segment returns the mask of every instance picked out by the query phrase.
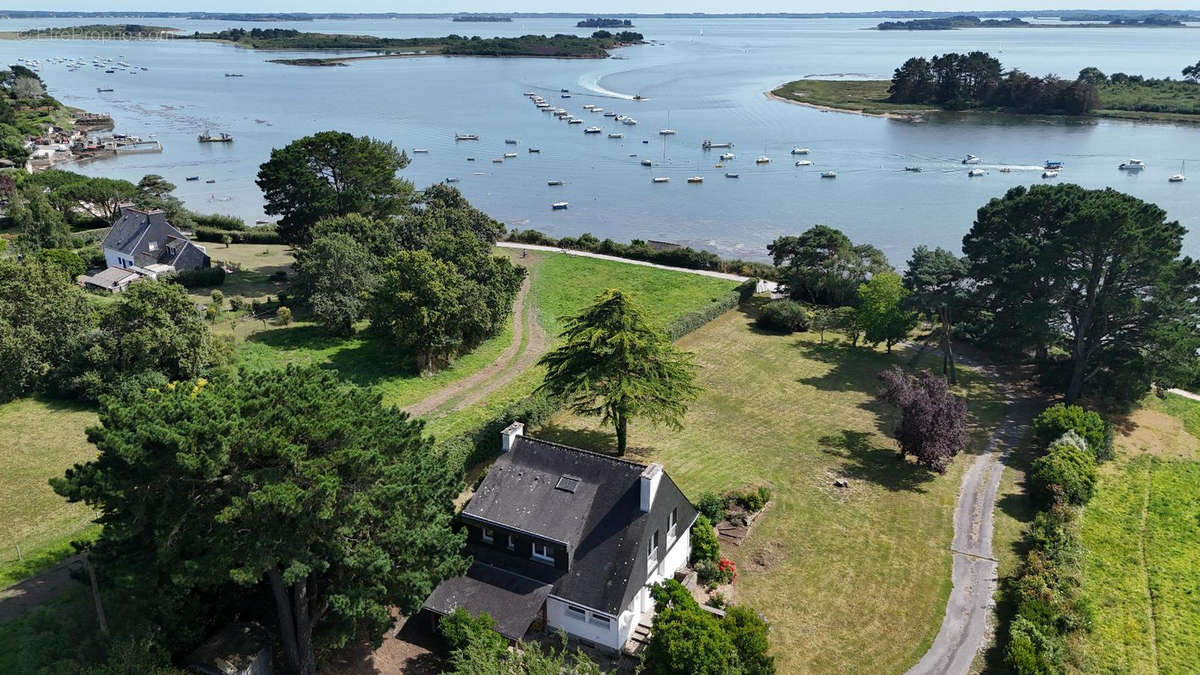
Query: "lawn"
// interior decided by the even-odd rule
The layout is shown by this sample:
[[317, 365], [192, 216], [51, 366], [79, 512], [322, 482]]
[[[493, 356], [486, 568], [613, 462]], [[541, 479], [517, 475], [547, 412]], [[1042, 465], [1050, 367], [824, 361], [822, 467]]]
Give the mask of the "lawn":
[[1092, 632], [1083, 636], [1079, 650], [1085, 672], [1156, 673], [1193, 672], [1200, 659], [1200, 504], [1200, 439], [1192, 435], [1200, 404], [1172, 396], [1161, 402], [1151, 398], [1130, 420], [1127, 431], [1118, 438], [1118, 457], [1102, 467], [1097, 494], [1085, 511], [1082, 540], [1087, 551], [1084, 573], [1084, 591], [1097, 610]]
[[[49, 478], [58, 476], [75, 463], [92, 459], [97, 451], [85, 438], [85, 428], [97, 423], [96, 413], [90, 408], [51, 401], [23, 399], [0, 405], [0, 452], [0, 495], [0, 589], [55, 563], [73, 550], [68, 546], [71, 539], [87, 536], [96, 529], [91, 523], [94, 513], [84, 504], [70, 504], [53, 492], [47, 482]], [[22, 560], [18, 560], [16, 546], [21, 548]]]
[[887, 114], [908, 114], [936, 110], [935, 105], [895, 103], [888, 101], [890, 81], [886, 80], [806, 80], [791, 81], [770, 92], [776, 96], [802, 103], [876, 115]]
[[[813, 334], [783, 336], [758, 332], [745, 312], [733, 310], [679, 341], [680, 346], [696, 354], [704, 393], [688, 412], [682, 431], [676, 432], [634, 422], [630, 431], [631, 459], [660, 462], [688, 496], [762, 484], [773, 487], [774, 500], [743, 547], [723, 550], [739, 565], [734, 599], [764, 613], [773, 626], [771, 639], [781, 672], [903, 672], [927, 650], [941, 623], [949, 590], [953, 509], [967, 458], [959, 458], [944, 475], [931, 474], [899, 459], [888, 433], [895, 415], [874, 399], [877, 372], [893, 363], [911, 364], [912, 355], [852, 346], [828, 338], [823, 346]], [[616, 444], [611, 430], [564, 412], [534, 434], [595, 450], [611, 450]], [[1002, 417], [1004, 407], [982, 377], [964, 371], [962, 382], [978, 427], [989, 428]], [[971, 451], [982, 449], [987, 434], [976, 427]], [[832, 485], [838, 476], [850, 480], [848, 489]], [[932, 355], [918, 365], [934, 366]]]

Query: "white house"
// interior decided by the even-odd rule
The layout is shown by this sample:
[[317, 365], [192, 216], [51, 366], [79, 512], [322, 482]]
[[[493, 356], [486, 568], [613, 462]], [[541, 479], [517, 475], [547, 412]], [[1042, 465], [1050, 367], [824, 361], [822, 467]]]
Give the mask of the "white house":
[[150, 277], [158, 264], [178, 270], [193, 269], [210, 266], [210, 259], [204, 248], [193, 243], [180, 231], [167, 222], [164, 212], [160, 210], [142, 210], [125, 204], [101, 244], [107, 266], [123, 269], [131, 269]]
[[444, 616], [461, 606], [474, 615], [484, 611], [496, 620], [498, 632], [512, 640], [520, 639], [536, 619], [585, 641], [619, 651], [624, 646], [643, 616], [654, 610], [648, 588], [685, 566], [690, 555], [690, 530], [698, 513], [659, 464], [646, 465], [525, 436], [523, 424], [515, 423], [502, 433], [502, 453], [460, 515], [468, 531], [468, 552], [475, 560], [465, 576], [445, 580], [426, 600], [425, 608]]

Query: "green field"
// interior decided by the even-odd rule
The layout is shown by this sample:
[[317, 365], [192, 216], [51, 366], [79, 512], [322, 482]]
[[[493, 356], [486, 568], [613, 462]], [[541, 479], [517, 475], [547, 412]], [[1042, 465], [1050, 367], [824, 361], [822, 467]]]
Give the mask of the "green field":
[[[746, 312], [733, 310], [680, 340], [678, 345], [696, 354], [704, 393], [689, 411], [681, 433], [634, 422], [630, 431], [630, 454], [634, 460], [660, 462], [688, 496], [767, 483], [775, 491], [774, 501], [743, 547], [723, 550], [739, 565], [734, 599], [764, 613], [772, 625], [771, 639], [781, 673], [904, 672], [926, 651], [941, 623], [950, 586], [952, 514], [967, 457], [960, 457], [945, 475], [932, 474], [900, 459], [889, 436], [895, 415], [874, 399], [877, 372], [893, 363], [910, 364], [911, 355], [851, 346], [828, 337], [823, 346], [813, 334], [783, 336], [758, 332]], [[534, 434], [590, 449], [605, 450], [615, 447], [613, 431], [590, 420], [562, 413]], [[964, 371], [962, 388], [977, 419], [971, 450], [982, 449], [988, 428], [1002, 418], [1004, 406], [982, 377]], [[850, 488], [833, 487], [836, 477], [848, 477]], [[934, 367], [932, 355], [920, 365]]]
[[[1099, 103], [1090, 116], [1174, 122], [1200, 122], [1200, 86], [1181, 82], [1166, 84], [1106, 84], [1098, 86]], [[937, 112], [936, 106], [888, 102], [890, 80], [810, 80], [804, 79], [784, 84], [770, 92], [776, 96], [801, 103], [832, 108], [843, 111], [879, 115], [910, 116], [917, 112]]]
[[[96, 413], [89, 408], [57, 402], [23, 399], [0, 405], [0, 483], [0, 589], [55, 563], [73, 550], [68, 545], [72, 539], [86, 536], [95, 530], [90, 521], [95, 516], [90, 508], [82, 504], [70, 504], [54, 493], [48, 484], [49, 478], [58, 476], [75, 463], [92, 459], [97, 452], [85, 437], [84, 429], [97, 423]], [[23, 560], [18, 560], [16, 546], [20, 546]]]
[[1102, 466], [1097, 495], [1084, 511], [1083, 538], [1087, 553], [1084, 571], [1084, 591], [1096, 608], [1094, 629], [1083, 637], [1079, 650], [1084, 672], [1129, 673], [1192, 673], [1200, 662], [1200, 515], [1200, 440], [1193, 436], [1200, 413], [1200, 404], [1170, 395], [1163, 401], [1148, 399], [1148, 405], [1133, 417], [1132, 430], [1119, 437], [1117, 459]]

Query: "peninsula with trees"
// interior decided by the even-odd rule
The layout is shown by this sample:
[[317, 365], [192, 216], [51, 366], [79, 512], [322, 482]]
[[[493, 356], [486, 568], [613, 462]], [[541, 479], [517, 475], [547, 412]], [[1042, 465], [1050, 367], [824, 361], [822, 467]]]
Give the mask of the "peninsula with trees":
[[[303, 32], [292, 29], [250, 29], [234, 28], [212, 33], [196, 33], [180, 36], [176, 39], [225, 42], [252, 49], [273, 50], [329, 50], [374, 52], [369, 58], [444, 55], [507, 57], [577, 58], [605, 58], [609, 56], [609, 49], [641, 42], [644, 37], [639, 33], [627, 32], [586, 37], [565, 34], [486, 38], [453, 34], [443, 37], [415, 38], [387, 38], [375, 36]], [[314, 66], [343, 65], [348, 61], [363, 57], [276, 59], [273, 63]]]
[[1008, 28], [1013, 27], [1054, 28], [1085, 28], [1130, 26], [1147, 27], [1186, 27], [1185, 21], [1200, 20], [1195, 17], [1162, 13], [1141, 16], [1116, 14], [1078, 15], [1074, 14], [1059, 16], [1061, 23], [1032, 23], [1014, 15], [1008, 18], [982, 18], [976, 15], [961, 15], [914, 19], [902, 21], [885, 21], [878, 24], [875, 29], [884, 31], [891, 30], [919, 31], [924, 30], [952, 30], [974, 28]]
[[577, 22], [576, 26], [583, 28], [627, 28], [633, 26], [632, 20], [626, 19], [601, 18], [589, 18]]
[[909, 59], [896, 69], [891, 80], [799, 80], [782, 85], [767, 94], [773, 98], [821, 109], [914, 120], [926, 114], [940, 112], [980, 112], [1107, 117], [1176, 122], [1200, 122], [1200, 63], [1182, 68], [1183, 79], [1145, 77], [1118, 72], [1110, 75], [1092, 67], [1084, 69], [1071, 81], [1052, 74], [1038, 77], [1016, 69], [1005, 70], [1000, 61], [984, 51], [964, 54], [953, 53]]
[[467, 15], [455, 15], [452, 22], [479, 22], [484, 23], [507, 22], [511, 22], [513, 18], [506, 16], [484, 15], [478, 15], [471, 14]]

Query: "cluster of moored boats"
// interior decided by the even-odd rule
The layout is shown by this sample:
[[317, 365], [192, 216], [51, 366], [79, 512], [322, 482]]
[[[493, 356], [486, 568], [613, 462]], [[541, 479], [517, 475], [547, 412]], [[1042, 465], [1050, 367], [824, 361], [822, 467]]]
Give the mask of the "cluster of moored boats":
[[[1064, 162], [1055, 160], [1045, 160], [1042, 169], [1042, 179], [1051, 179], [1059, 177], [1064, 167]], [[1120, 171], [1137, 173], [1146, 169], [1148, 165], [1141, 159], [1130, 159], [1121, 163], [1117, 167]], [[1181, 164], [1179, 173], [1169, 176], [1168, 181], [1173, 183], [1186, 182], [1186, 176], [1184, 172], [1185, 164]], [[969, 153], [962, 161], [962, 165], [978, 165], [982, 163], [981, 158]], [[980, 167], [976, 167], [968, 170], [968, 177], [979, 177], [987, 175], [987, 171]], [[1013, 167], [1003, 166], [998, 169], [1001, 173], [1012, 173]], [[921, 171], [920, 167], [906, 167], [907, 171]]]
[[[94, 69], [102, 70], [104, 73], [111, 74], [122, 71], [134, 74], [140, 71], [149, 71], [148, 67], [132, 65], [122, 60], [115, 60], [110, 57], [96, 56], [90, 63]], [[52, 56], [45, 59], [45, 64], [65, 65], [68, 71], [76, 71], [90, 64], [86, 58], [69, 58]], [[39, 73], [43, 62], [38, 59], [16, 58], [17, 64], [28, 68]]]

